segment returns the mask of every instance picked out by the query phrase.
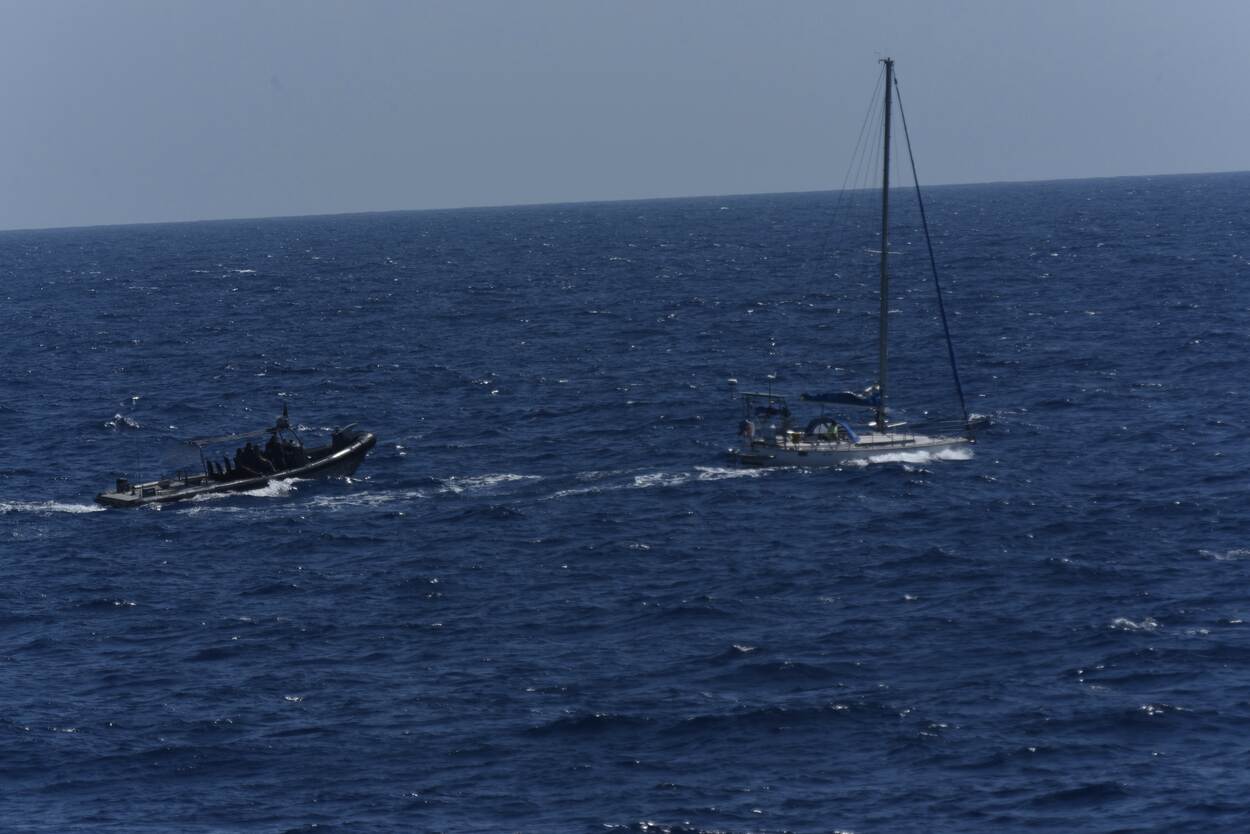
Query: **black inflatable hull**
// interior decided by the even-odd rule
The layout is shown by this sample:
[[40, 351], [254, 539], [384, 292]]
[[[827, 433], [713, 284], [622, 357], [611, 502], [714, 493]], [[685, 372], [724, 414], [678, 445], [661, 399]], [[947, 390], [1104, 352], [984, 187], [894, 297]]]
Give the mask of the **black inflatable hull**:
[[354, 473], [368, 452], [376, 443], [376, 437], [370, 432], [361, 432], [349, 443], [337, 449], [330, 447], [309, 452], [315, 458], [305, 465], [262, 475], [220, 481], [204, 475], [132, 485], [128, 491], [101, 493], [96, 496], [96, 502], [108, 507], [138, 507], [151, 504], [175, 502], [210, 494], [249, 491], [262, 487], [271, 481], [284, 479], [345, 477]]

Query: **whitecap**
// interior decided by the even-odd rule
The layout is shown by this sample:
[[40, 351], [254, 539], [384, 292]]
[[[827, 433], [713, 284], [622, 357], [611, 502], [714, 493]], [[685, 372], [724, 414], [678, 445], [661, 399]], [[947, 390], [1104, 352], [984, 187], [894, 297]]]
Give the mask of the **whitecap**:
[[1250, 559], [1250, 548], [1234, 548], [1222, 552], [1207, 550], [1204, 549], [1199, 551], [1200, 555], [1219, 561], [1238, 561]]
[[1149, 703], [1139, 706], [1138, 711], [1148, 716], [1155, 716], [1178, 712], [1186, 712], [1185, 708], [1164, 703]]
[[1127, 631], [1153, 631], [1159, 628], [1159, 623], [1151, 617], [1147, 616], [1139, 622], [1135, 622], [1125, 617], [1118, 617], [1113, 620], [1109, 626], [1111, 629]]
[[597, 494], [602, 492], [606, 489], [614, 489], [618, 487], [603, 487], [591, 486], [593, 487], [573, 488], [558, 491], [548, 496], [548, 499], [558, 499], [577, 495], [590, 494]]
[[104, 423], [105, 427], [115, 430], [126, 429], [138, 429], [143, 427], [137, 421], [132, 418], [119, 413], [115, 413], [112, 418]]

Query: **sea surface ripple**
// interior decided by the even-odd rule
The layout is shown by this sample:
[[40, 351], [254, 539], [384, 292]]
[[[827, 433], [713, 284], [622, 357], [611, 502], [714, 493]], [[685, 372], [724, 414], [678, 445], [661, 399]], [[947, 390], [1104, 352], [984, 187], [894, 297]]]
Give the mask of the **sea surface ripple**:
[[[875, 272], [833, 264], [825, 235], [833, 196], [798, 194], [0, 233], [1, 416], [9, 438], [0, 467], [0, 823], [5, 832], [696, 832], [1250, 831], [1250, 523], [1246, 353], [1250, 322], [1250, 174], [1235, 174], [932, 188], [927, 201], [970, 408], [995, 422], [969, 455], [826, 470], [736, 468], [726, 457], [740, 414], [726, 382], [789, 391], [862, 386], [872, 379]], [[352, 480], [274, 484], [260, 492], [141, 511], [100, 510], [90, 499], [119, 476], [153, 476], [195, 460], [185, 438], [265, 426], [285, 403], [309, 434], [357, 421], [380, 443]], [[903, 218], [892, 343], [900, 408], [950, 406], [919, 237]]]

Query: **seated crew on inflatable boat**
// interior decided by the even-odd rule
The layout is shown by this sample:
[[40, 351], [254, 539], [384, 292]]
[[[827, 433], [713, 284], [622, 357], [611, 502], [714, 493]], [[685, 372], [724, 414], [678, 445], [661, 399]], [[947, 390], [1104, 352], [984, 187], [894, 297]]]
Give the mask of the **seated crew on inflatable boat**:
[[[353, 425], [331, 431], [329, 441], [306, 449], [302, 440], [287, 418], [285, 405], [282, 414], [273, 427], [221, 436], [195, 438], [186, 441], [199, 450], [201, 469], [200, 473], [184, 470], [157, 480], [134, 483], [127, 477], [117, 477], [115, 490], [96, 494], [96, 502], [111, 507], [136, 507], [195, 498], [207, 494], [248, 490], [262, 485], [266, 479], [288, 477], [297, 473], [300, 478], [346, 477], [353, 474], [366, 455], [376, 445], [376, 437], [370, 432], [356, 430]], [[220, 458], [215, 456], [244, 439], [246, 444]], [[206, 449], [213, 446], [225, 447], [211, 457]], [[262, 450], [260, 438], [267, 438], [273, 443]]]
[[264, 457], [273, 463], [279, 470], [288, 468], [288, 464], [285, 458], [283, 445], [275, 432], [270, 437], [264, 448]]

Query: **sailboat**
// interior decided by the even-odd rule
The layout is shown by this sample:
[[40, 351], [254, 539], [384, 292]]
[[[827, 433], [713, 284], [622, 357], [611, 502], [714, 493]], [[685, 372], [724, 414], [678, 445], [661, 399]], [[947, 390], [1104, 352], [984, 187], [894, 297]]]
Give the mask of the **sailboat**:
[[738, 427], [739, 445], [729, 453], [743, 464], [762, 466], [775, 465], [821, 466], [899, 459], [900, 455], [941, 453], [959, 450], [974, 442], [973, 431], [988, 424], [984, 417], [970, 418], [965, 403], [946, 318], [938, 275], [905, 118], [900, 108], [914, 184], [938, 300], [951, 370], [963, 420], [930, 428], [931, 433], [916, 432], [905, 423], [890, 423], [886, 400], [889, 392], [888, 329], [890, 272], [888, 260], [891, 117], [896, 84], [893, 59], [884, 58], [884, 89], [880, 248], [880, 306], [878, 324], [878, 368], [876, 381], [862, 392], [802, 395], [801, 401], [869, 409], [874, 417], [867, 425], [856, 428], [847, 417], [825, 413], [805, 422], [795, 420], [786, 397], [771, 391], [742, 393], [743, 418]]

